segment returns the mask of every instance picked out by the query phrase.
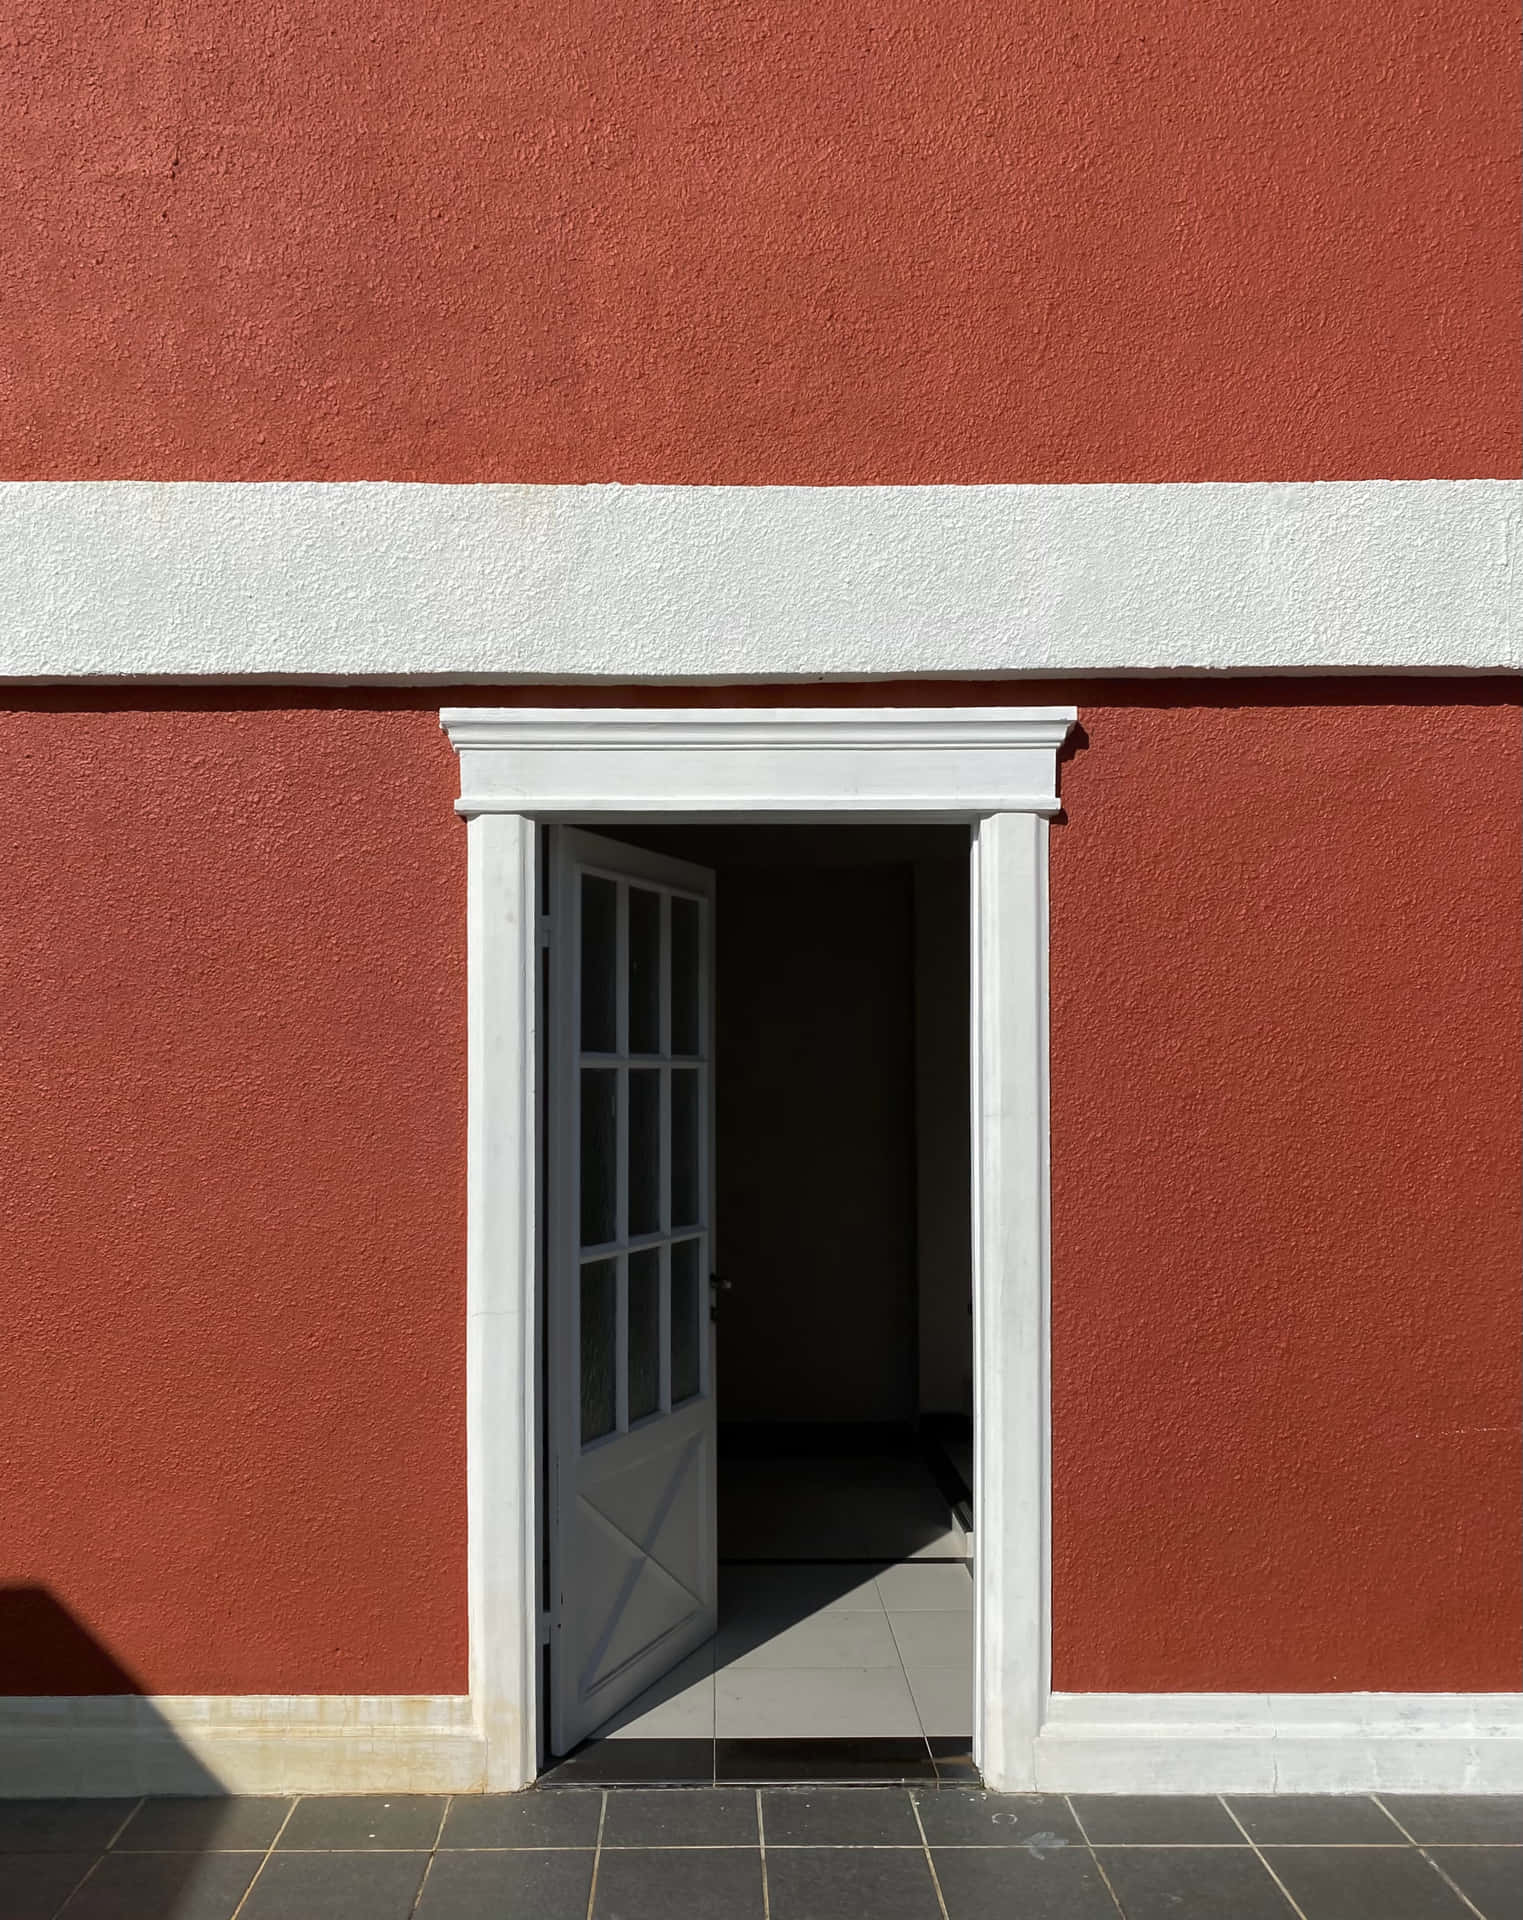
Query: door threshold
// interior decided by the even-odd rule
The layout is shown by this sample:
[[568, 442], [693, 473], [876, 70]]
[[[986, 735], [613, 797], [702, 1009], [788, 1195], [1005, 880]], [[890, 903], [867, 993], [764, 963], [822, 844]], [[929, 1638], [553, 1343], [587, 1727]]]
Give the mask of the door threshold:
[[935, 1785], [979, 1785], [980, 1777], [973, 1761], [970, 1738], [917, 1738], [591, 1739], [547, 1768], [536, 1784], [541, 1787], [608, 1786]]

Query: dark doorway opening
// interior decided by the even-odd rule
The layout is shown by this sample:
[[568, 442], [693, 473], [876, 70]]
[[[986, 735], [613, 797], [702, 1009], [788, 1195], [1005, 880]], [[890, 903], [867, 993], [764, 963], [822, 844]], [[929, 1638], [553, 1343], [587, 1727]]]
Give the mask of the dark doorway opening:
[[716, 1374], [719, 1427], [719, 1635], [545, 1776], [548, 1781], [938, 1780], [972, 1777], [972, 1363], [969, 1102], [969, 830], [958, 826], [732, 827], [600, 828], [610, 838], [713, 868], [717, 878], [715, 1091], [717, 1146]]

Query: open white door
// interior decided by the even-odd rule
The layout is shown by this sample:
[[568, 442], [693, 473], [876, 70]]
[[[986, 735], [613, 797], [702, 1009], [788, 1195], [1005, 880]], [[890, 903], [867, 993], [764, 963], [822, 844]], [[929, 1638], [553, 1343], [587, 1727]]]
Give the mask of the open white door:
[[711, 1635], [716, 1625], [715, 1411], [710, 1296], [713, 1257], [712, 872], [567, 828], [551, 829], [551, 985], [549, 1019], [547, 1318], [549, 1346], [551, 1729], [553, 1751], [563, 1754]]

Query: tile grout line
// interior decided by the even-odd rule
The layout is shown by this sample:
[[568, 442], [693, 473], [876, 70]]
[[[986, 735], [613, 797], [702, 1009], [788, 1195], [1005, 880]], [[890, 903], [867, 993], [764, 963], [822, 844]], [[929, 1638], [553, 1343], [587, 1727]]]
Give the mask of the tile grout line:
[[1118, 1914], [1126, 1920], [1124, 1910], [1101, 1860], [1074, 1805], [1072, 1795], [1065, 1794], [1061, 1798], [1079, 1832], [1084, 1845]]
[[596, 1895], [608, 1801], [608, 1788], [603, 1788], [601, 1793], [599, 1817], [594, 1846], [594, 1858], [587, 1900], [585, 1920], [592, 1920], [593, 1909]]
[[1485, 1916], [1458, 1884], [1454, 1882], [1423, 1845], [1417, 1841], [1378, 1795], [1372, 1793], [1369, 1797], [1393, 1823], [1397, 1830], [1456, 1894], [1479, 1920], [1485, 1920]]
[[107, 1842], [104, 1851], [112, 1851], [128, 1825], [142, 1810], [147, 1801], [147, 1796], [140, 1797], [131, 1809], [114, 1831], [111, 1837]]
[[891, 1639], [899, 1664], [899, 1670], [914, 1713], [922, 1742], [925, 1746], [927, 1759], [931, 1766], [933, 1776], [939, 1785], [939, 1774], [930, 1745], [930, 1737], [914, 1693], [905, 1659], [895, 1631], [893, 1617], [875, 1575], [874, 1587], [883, 1606]]
[[906, 1787], [906, 1792], [919, 1834], [922, 1848], [938, 1904], [941, 1920], [949, 1920], [948, 1911], [936, 1868], [924, 1827], [916, 1797], [913, 1791]]
[[755, 1794], [759, 1850], [760, 1854], [763, 1920], [771, 1920], [769, 1875], [767, 1866], [764, 1813], [761, 1787], [756, 1787]]
[[228, 1919], [239, 1920], [252, 1894], [303, 1797], [299, 1795], [292, 1795], [287, 1811], [244, 1892]]
[[437, 1858], [444, 1828], [453, 1802], [454, 1795], [445, 1795], [435, 1836], [418, 1887], [408, 1911], [410, 1920], [415, 1916], [432, 1872], [433, 1866]]
[[1274, 1869], [1258, 1844], [1249, 1833], [1223, 1794], [1215, 1796], [1228, 1817], [1243, 1835], [1245, 1840], [1292, 1910], [1302, 1920], [1307, 1920], [1303, 1911]]
[[111, 1831], [111, 1836], [106, 1843], [63, 1897], [57, 1907], [52, 1908], [52, 1920], [56, 1920], [92, 1874], [100, 1868], [100, 1864], [127, 1830], [128, 1823], [139, 1815], [146, 1804], [146, 1795], [139, 1801], [134, 1801], [133, 1807]]
[[136, 1801], [89, 1864], [52, 1911], [55, 1920], [66, 1908], [68, 1904], [98, 1869], [108, 1853], [112, 1851], [129, 1824], [143, 1808], [147, 1797], [143, 1796]]
[[74, 1897], [88, 1882], [106, 1858], [104, 1850], [92, 1860], [79, 1878], [69, 1889], [57, 1906], [51, 1910], [53, 1920], [58, 1920]]

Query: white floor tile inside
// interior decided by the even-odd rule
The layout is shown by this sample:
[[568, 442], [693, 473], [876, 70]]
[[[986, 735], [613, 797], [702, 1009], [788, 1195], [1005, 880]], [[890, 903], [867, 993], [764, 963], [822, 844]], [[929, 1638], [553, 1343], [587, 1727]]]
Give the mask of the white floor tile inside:
[[714, 1639], [597, 1732], [600, 1739], [945, 1739], [971, 1736], [973, 1583], [948, 1506], [928, 1473], [913, 1460], [864, 1458], [741, 1460], [721, 1476], [720, 1624]]

